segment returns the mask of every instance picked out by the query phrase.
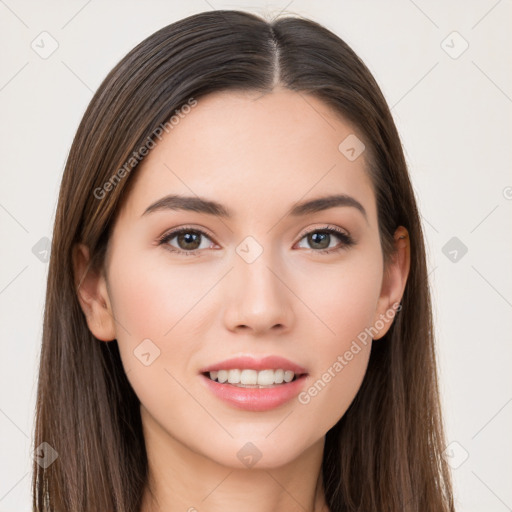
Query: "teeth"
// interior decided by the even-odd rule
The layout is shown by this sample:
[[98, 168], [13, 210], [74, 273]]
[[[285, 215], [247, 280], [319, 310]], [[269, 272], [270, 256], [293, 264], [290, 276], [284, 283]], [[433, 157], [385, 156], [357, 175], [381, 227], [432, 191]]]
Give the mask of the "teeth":
[[228, 373], [228, 383], [233, 384], [239, 383], [240, 382], [241, 374], [240, 370], [235, 369], [233, 370], [229, 370]]
[[257, 384], [258, 376], [258, 372], [255, 370], [245, 369], [240, 372], [239, 370], [230, 370], [229, 373], [235, 372], [239, 372], [238, 375], [239, 375], [238, 379], [233, 382], [233, 384], [238, 384], [238, 383], [246, 385], [253, 385]]
[[294, 379], [295, 375], [294, 371], [279, 369], [275, 370], [269, 369], [258, 371], [250, 369], [231, 369], [229, 370], [209, 371], [210, 380], [216, 380], [220, 383], [228, 383], [230, 384], [250, 387], [267, 386], [271, 386], [275, 384], [289, 383]]
[[275, 372], [271, 369], [267, 370], [259, 371], [257, 377], [257, 384], [260, 385], [271, 385], [275, 383]]

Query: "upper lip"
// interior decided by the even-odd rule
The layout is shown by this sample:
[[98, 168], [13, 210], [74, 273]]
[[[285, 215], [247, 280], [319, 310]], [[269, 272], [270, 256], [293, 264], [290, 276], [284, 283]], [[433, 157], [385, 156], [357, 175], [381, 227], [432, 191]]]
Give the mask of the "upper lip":
[[293, 371], [297, 375], [306, 374], [307, 372], [305, 368], [283, 357], [273, 355], [258, 359], [251, 356], [244, 356], [228, 359], [208, 366], [201, 369], [199, 373], [207, 373], [212, 371], [236, 369], [251, 369], [258, 370], [273, 369], [275, 370], [280, 369]]

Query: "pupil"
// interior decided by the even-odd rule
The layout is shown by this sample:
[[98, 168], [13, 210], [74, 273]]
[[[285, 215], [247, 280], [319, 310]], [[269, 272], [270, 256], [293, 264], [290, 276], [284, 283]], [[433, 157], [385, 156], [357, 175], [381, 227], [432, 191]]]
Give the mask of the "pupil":
[[[183, 241], [185, 243], [185, 247], [182, 248], [191, 249], [196, 249], [200, 244], [198, 243], [199, 237], [200, 236], [196, 233], [187, 232], [178, 236], [178, 241], [179, 243]], [[189, 245], [192, 244], [192, 246]]]
[[[313, 239], [313, 243], [320, 243], [324, 242], [323, 246], [319, 248], [323, 249], [328, 247], [329, 245], [329, 239], [328, 241], [329, 234], [327, 233], [315, 233], [311, 235], [310, 234], [312, 241]], [[323, 240], [318, 241], [318, 237], [323, 237]], [[324, 243], [327, 241], [327, 244]]]

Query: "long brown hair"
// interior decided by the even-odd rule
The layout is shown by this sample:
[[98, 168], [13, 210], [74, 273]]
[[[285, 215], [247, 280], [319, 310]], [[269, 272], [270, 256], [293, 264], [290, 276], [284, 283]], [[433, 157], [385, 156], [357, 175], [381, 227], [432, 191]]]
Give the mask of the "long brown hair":
[[77, 298], [77, 283], [73, 276], [72, 250], [79, 241], [88, 246], [94, 266], [100, 269], [117, 210], [137, 165], [133, 159], [139, 148], [154, 140], [158, 129], [191, 100], [222, 90], [249, 90], [269, 92], [277, 85], [318, 97], [360, 130], [371, 156], [368, 170], [375, 192], [383, 257], [386, 263], [393, 251], [393, 233], [400, 224], [408, 228], [411, 252], [410, 272], [399, 312], [387, 334], [373, 345], [367, 372], [358, 394], [345, 414], [326, 435], [322, 472], [327, 503], [331, 511], [399, 512], [446, 512], [454, 510], [449, 470], [442, 456], [444, 444], [424, 243], [420, 220], [399, 136], [386, 101], [369, 70], [345, 42], [316, 22], [289, 15], [270, 22], [250, 13], [224, 10], [195, 14], [161, 29], [136, 46], [109, 73], [89, 104], [74, 138], [63, 175], [55, 221], [48, 278], [36, 408], [34, 449], [45, 442], [59, 455], [51, 465], [33, 461], [33, 508], [38, 511], [87, 512], [96, 511], [139, 512], [149, 474], [138, 400], [125, 375], [116, 341], [106, 343], [95, 338], [89, 330]]

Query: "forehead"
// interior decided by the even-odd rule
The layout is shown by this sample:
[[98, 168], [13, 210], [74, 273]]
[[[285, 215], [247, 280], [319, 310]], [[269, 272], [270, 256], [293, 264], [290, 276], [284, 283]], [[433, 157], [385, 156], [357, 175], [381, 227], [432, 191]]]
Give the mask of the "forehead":
[[305, 199], [335, 193], [350, 194], [363, 204], [370, 217], [376, 215], [372, 187], [366, 169], [366, 152], [354, 160], [348, 159], [339, 146], [349, 137], [363, 138], [358, 130], [315, 96], [278, 88], [271, 93], [221, 91], [198, 99], [196, 106], [176, 117], [173, 127], [150, 152], [136, 171], [128, 199], [129, 210], [140, 216], [148, 205], [166, 194], [195, 195], [212, 198], [228, 206], [238, 217], [270, 214], [274, 218], [278, 209], [287, 210], [292, 203]]

